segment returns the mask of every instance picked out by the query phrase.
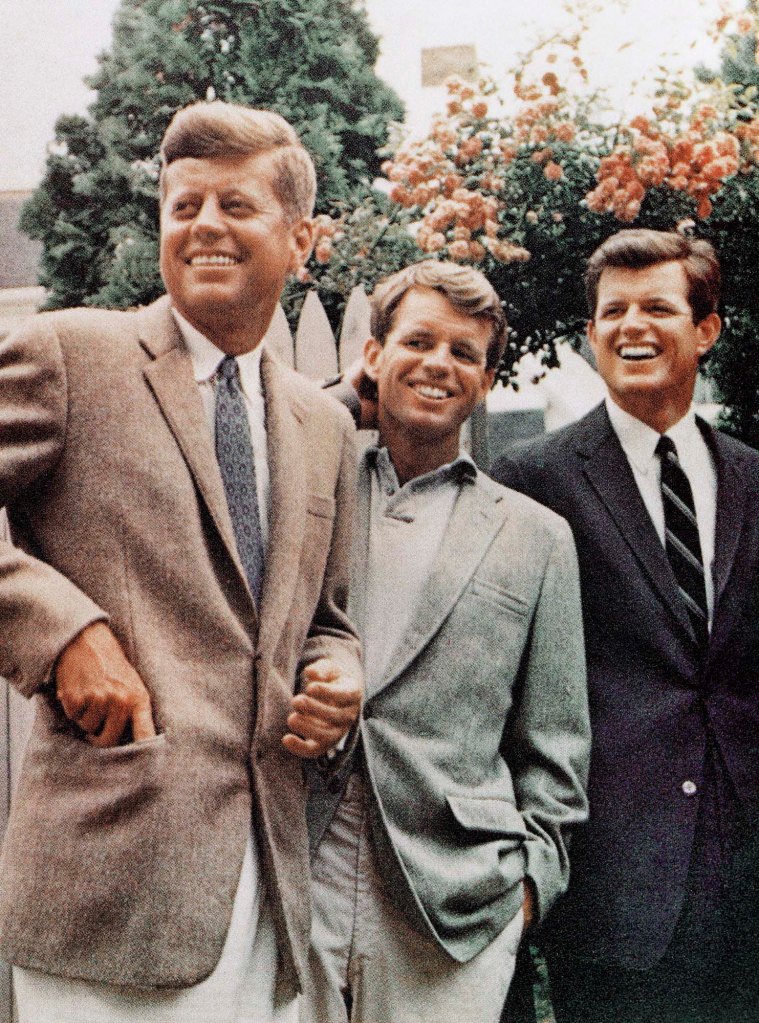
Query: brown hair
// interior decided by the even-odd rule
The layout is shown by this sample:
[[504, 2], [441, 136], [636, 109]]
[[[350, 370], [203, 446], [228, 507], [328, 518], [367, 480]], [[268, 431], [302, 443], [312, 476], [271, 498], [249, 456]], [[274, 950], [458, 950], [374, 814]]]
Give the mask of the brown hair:
[[603, 270], [610, 268], [640, 269], [671, 261], [681, 262], [688, 281], [688, 298], [694, 323], [700, 323], [706, 316], [717, 311], [720, 296], [721, 278], [720, 265], [716, 252], [709, 242], [677, 233], [647, 229], [624, 229], [611, 236], [596, 249], [588, 261], [585, 276], [586, 295], [590, 317], [595, 317], [599, 282]]
[[316, 190], [316, 176], [313, 162], [294, 129], [284, 118], [273, 112], [220, 101], [194, 103], [178, 111], [171, 120], [163, 138], [161, 148], [161, 201], [165, 198], [164, 170], [174, 161], [188, 157], [204, 159], [236, 156], [253, 156], [263, 153], [275, 152], [275, 190], [288, 218], [293, 221], [312, 216]]
[[500, 299], [492, 286], [484, 275], [474, 268], [436, 260], [425, 260], [409, 266], [383, 279], [377, 284], [371, 297], [371, 331], [374, 338], [383, 346], [391, 329], [396, 309], [407, 292], [414, 287], [428, 287], [440, 292], [462, 313], [491, 321], [491, 338], [487, 348], [486, 369], [492, 369], [497, 366], [505, 348], [507, 324]]

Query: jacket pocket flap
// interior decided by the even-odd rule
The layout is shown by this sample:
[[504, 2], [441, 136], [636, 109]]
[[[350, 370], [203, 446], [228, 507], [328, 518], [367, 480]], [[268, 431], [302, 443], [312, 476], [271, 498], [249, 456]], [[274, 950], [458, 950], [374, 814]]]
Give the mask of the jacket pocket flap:
[[522, 816], [514, 805], [507, 800], [491, 797], [473, 797], [447, 794], [446, 799], [456, 821], [464, 828], [468, 830], [499, 834], [504, 837], [516, 839], [525, 839], [527, 834]]

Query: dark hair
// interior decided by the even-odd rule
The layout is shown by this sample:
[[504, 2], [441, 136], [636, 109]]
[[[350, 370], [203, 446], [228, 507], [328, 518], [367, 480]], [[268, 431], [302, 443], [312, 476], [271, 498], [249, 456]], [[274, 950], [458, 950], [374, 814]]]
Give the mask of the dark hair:
[[488, 320], [492, 328], [486, 356], [486, 369], [492, 369], [497, 366], [505, 348], [507, 324], [500, 299], [492, 286], [484, 275], [474, 268], [444, 261], [424, 260], [402, 269], [378, 282], [371, 297], [371, 331], [374, 338], [383, 346], [392, 327], [395, 311], [406, 293], [414, 287], [427, 287], [440, 292], [458, 309], [468, 315]]
[[676, 233], [646, 229], [624, 229], [611, 236], [596, 249], [588, 261], [585, 276], [586, 293], [590, 318], [595, 317], [601, 273], [608, 268], [640, 269], [671, 261], [681, 262], [688, 281], [688, 298], [694, 323], [699, 323], [708, 315], [717, 311], [720, 296], [721, 276], [719, 260], [713, 247], [709, 242]]
[[294, 129], [284, 118], [273, 112], [220, 101], [194, 103], [178, 111], [172, 119], [163, 137], [161, 148], [161, 201], [165, 196], [164, 176], [166, 168], [174, 161], [187, 157], [206, 158], [255, 155], [271, 152], [275, 154], [275, 188], [277, 196], [290, 220], [312, 217], [316, 190], [316, 176], [313, 162]]

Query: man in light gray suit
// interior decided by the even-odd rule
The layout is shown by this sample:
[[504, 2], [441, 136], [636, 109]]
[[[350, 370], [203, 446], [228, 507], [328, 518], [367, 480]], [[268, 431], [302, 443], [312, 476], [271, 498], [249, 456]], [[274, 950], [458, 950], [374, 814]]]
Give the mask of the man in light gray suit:
[[410, 1019], [440, 1023], [496, 1023], [503, 1006], [524, 924], [543, 916], [567, 885], [567, 833], [586, 816], [585, 786], [589, 741], [578, 575], [572, 536], [560, 517], [485, 477], [459, 448], [459, 429], [492, 384], [507, 330], [499, 298], [479, 271], [450, 264], [425, 261], [388, 278], [373, 294], [372, 335], [365, 347], [365, 375], [377, 387], [380, 446], [368, 449], [360, 464], [358, 529], [349, 606], [364, 640], [367, 687], [358, 751], [336, 776], [326, 780], [314, 770], [307, 818], [314, 846], [314, 918], [310, 975], [301, 1015], [309, 1023], [399, 1023]]

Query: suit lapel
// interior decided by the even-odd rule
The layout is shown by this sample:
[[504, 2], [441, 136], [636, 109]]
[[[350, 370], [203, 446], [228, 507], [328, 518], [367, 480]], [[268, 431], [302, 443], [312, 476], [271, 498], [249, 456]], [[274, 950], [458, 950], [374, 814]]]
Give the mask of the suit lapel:
[[164, 298], [140, 311], [140, 341], [153, 360], [144, 367], [145, 378], [174, 436], [218, 531], [243, 583], [247, 585], [244, 571], [238, 555], [225, 494], [201, 398], [194, 377], [191, 360], [171, 312], [169, 298]]
[[268, 458], [270, 479], [269, 535], [260, 611], [260, 640], [273, 650], [283, 627], [294, 596], [305, 531], [309, 485], [302, 440], [302, 425], [305, 409], [298, 395], [290, 385], [281, 367], [264, 351], [261, 364], [262, 380], [265, 399]]
[[506, 518], [507, 514], [500, 490], [493, 487], [493, 492], [479, 479], [473, 483], [463, 483], [430, 576], [425, 586], [409, 627], [390, 659], [385, 675], [374, 689], [366, 693], [370, 696], [383, 689], [402, 673], [436, 634], [458, 600]]
[[352, 574], [348, 605], [348, 614], [360, 636], [365, 635], [366, 623], [366, 591], [369, 567], [369, 549], [371, 506], [371, 470], [365, 456], [359, 460], [356, 506], [354, 521], [354, 535], [352, 551]]
[[719, 601], [725, 590], [734, 565], [747, 508], [745, 484], [740, 473], [740, 463], [736, 464], [735, 459], [726, 455], [724, 438], [706, 424], [699, 422], [702, 431], [715, 459], [717, 474], [717, 510], [715, 536], [714, 588], [714, 616], [715, 620]]
[[610, 422], [605, 408], [602, 404], [588, 417], [587, 426], [577, 447], [578, 455], [584, 463], [584, 474], [597, 494], [661, 600], [687, 632], [693, 637], [693, 630], [664, 549], [644, 504], [628, 461]]

